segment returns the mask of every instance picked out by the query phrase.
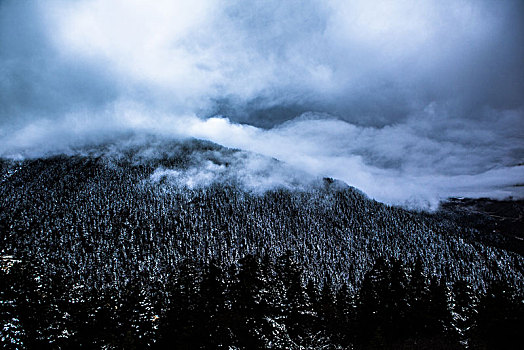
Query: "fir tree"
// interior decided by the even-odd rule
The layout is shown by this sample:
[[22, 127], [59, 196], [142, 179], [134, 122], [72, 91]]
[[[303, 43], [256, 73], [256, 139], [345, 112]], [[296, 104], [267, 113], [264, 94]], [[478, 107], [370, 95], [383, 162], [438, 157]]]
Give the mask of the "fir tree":
[[408, 317], [408, 323], [406, 326], [407, 330], [413, 338], [417, 339], [427, 337], [431, 335], [431, 314], [430, 310], [431, 304], [429, 286], [427, 282], [428, 278], [425, 274], [422, 261], [420, 257], [418, 257], [411, 275], [409, 287], [409, 301], [410, 309]]
[[203, 333], [203, 348], [226, 348], [230, 345], [232, 341], [230, 332], [228, 328], [229, 323], [227, 311], [224, 277], [224, 273], [216, 260], [211, 260], [204, 270], [200, 290], [200, 295], [201, 301], [199, 304], [202, 309], [202, 322], [204, 322], [204, 328], [207, 332]]
[[355, 307], [353, 299], [349, 291], [347, 284], [344, 283], [339, 289], [336, 294], [336, 327], [335, 329], [336, 339], [338, 343], [345, 347], [349, 346], [352, 342], [354, 330], [353, 330], [355, 314]]
[[468, 346], [470, 335], [473, 328], [476, 317], [476, 311], [477, 301], [475, 293], [468, 282], [464, 280], [458, 280], [453, 285], [454, 305], [452, 309], [453, 315], [453, 325], [458, 336], [459, 342], [463, 345]]
[[167, 311], [160, 330], [161, 335], [161, 339], [159, 343], [159, 348], [167, 346], [175, 346], [181, 349], [190, 349], [200, 347], [203, 337], [203, 332], [200, 314], [202, 310], [198, 304], [200, 300], [199, 294], [200, 274], [196, 266], [192, 261], [186, 260], [180, 264], [178, 275], [172, 288], [170, 300]]
[[390, 263], [389, 282], [389, 288], [387, 292], [383, 297], [386, 301], [385, 305], [385, 312], [387, 313], [386, 322], [384, 329], [387, 333], [388, 341], [393, 342], [400, 341], [406, 337], [409, 332], [407, 319], [409, 311], [408, 292], [408, 279], [406, 270], [402, 262], [397, 259], [392, 259]]
[[473, 347], [484, 349], [511, 349], [520, 347], [524, 342], [524, 337], [522, 331], [524, 328], [524, 310], [522, 298], [517, 297], [515, 291], [506, 283], [502, 281], [496, 281], [491, 284], [486, 293], [480, 300], [476, 317], [476, 322], [475, 327], [472, 333], [472, 343]]
[[268, 308], [266, 296], [267, 286], [265, 278], [262, 273], [262, 269], [259, 259], [252, 255], [248, 255], [239, 260], [239, 269], [230, 291], [232, 326], [235, 337], [235, 345], [246, 348], [259, 349], [264, 348], [266, 341], [265, 336], [270, 334], [271, 325], [267, 319], [267, 314]]
[[385, 259], [379, 257], [371, 270], [366, 273], [358, 296], [357, 308], [358, 322], [357, 341], [363, 344], [372, 344], [377, 347], [385, 346], [386, 342], [384, 329], [387, 319], [387, 309], [385, 305], [385, 301], [389, 290], [389, 267]]

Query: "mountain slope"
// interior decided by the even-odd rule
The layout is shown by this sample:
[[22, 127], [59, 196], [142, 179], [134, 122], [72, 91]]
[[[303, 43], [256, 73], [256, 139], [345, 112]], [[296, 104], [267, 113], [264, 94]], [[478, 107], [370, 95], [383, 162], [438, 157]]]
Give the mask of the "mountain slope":
[[465, 198], [452, 198], [443, 203], [442, 202], [439, 214], [452, 220], [461, 223], [466, 224], [473, 227], [480, 232], [480, 236], [476, 237], [480, 242], [512, 251], [516, 252], [521, 255], [524, 255], [524, 200], [494, 200], [486, 198], [475, 199]]
[[[196, 140], [177, 141], [146, 139], [138, 142], [125, 140], [119, 143], [72, 151], [71, 154], [19, 161], [1, 160], [0, 235], [2, 254], [39, 262], [46, 272], [66, 275], [78, 284], [99, 288], [124, 284], [129, 278], [139, 276], [144, 281], [167, 282], [170, 268], [186, 258], [204, 261], [215, 259], [228, 264], [249, 253], [269, 254], [274, 257], [290, 249], [303, 266], [307, 277], [320, 281], [328, 277], [337, 284], [346, 283], [353, 289], [359, 286], [365, 273], [379, 257], [396, 258], [405, 263], [413, 263], [419, 255], [427, 273], [451, 282], [463, 278], [482, 290], [490, 280], [503, 279], [523, 290], [522, 256], [476, 242], [479, 232], [464, 222], [460, 225], [451, 218], [412, 212], [375, 202], [352, 188], [328, 179], [320, 180], [294, 175], [276, 161]], [[282, 174], [277, 180], [264, 183], [269, 174]]]

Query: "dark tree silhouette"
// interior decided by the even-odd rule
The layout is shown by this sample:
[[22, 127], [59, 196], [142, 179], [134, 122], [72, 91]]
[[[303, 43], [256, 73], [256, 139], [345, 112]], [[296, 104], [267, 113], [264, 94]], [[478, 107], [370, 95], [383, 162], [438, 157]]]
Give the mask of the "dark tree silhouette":
[[503, 281], [494, 281], [480, 300], [476, 317], [476, 322], [474, 330], [472, 332], [472, 346], [481, 349], [514, 349], [518, 348], [524, 344], [524, 336], [522, 332], [524, 328], [524, 307], [522, 301], [517, 298], [514, 289]]

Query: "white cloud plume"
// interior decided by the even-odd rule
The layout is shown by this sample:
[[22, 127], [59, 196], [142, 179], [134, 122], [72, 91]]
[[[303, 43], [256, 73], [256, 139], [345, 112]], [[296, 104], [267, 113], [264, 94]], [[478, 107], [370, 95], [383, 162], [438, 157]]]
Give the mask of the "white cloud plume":
[[193, 154], [191, 167], [184, 169], [175, 169], [157, 168], [149, 180], [155, 182], [165, 182], [180, 187], [185, 187], [190, 189], [206, 187], [216, 183], [236, 185], [241, 187], [248, 191], [259, 193], [280, 188], [299, 190], [307, 190], [318, 184], [318, 180], [313, 176], [274, 159], [246, 152], [239, 152], [225, 156], [215, 151], [212, 158], [222, 158], [222, 162], [218, 163], [205, 158], [208, 154]]
[[[155, 112], [134, 104], [121, 104], [97, 116], [85, 116], [71, 115], [59, 123], [34, 123], [17, 132], [4, 136], [5, 141], [0, 149], [0, 154], [14, 157], [39, 156], [48, 152], [70, 152], [72, 146], [79, 146], [77, 139], [87, 144], [111, 138], [116, 134], [128, 131], [157, 134], [166, 137], [184, 138], [193, 137], [210, 140], [225, 146], [254, 152], [271, 158], [255, 156], [228, 159], [232, 166], [226, 167], [201, 159], [188, 170], [159, 169], [154, 176], [160, 178], [166, 176], [187, 187], [197, 187], [219, 181], [236, 181], [251, 189], [268, 189], [276, 186], [295, 187], [306, 186], [300, 178], [334, 177], [360, 189], [373, 198], [390, 203], [423, 207], [435, 207], [441, 199], [452, 196], [493, 197], [524, 196], [523, 187], [519, 186], [524, 178], [524, 166], [518, 164], [518, 156], [524, 147], [524, 142], [516, 130], [510, 128], [502, 135], [493, 134], [490, 122], [477, 124], [474, 130], [469, 123], [461, 126], [453, 123], [451, 129], [447, 129], [449, 122], [433, 122], [435, 110], [430, 105], [423, 116], [417, 115], [400, 124], [383, 127], [362, 127], [321, 114], [308, 113], [292, 121], [271, 129], [265, 129], [233, 123], [226, 118], [218, 117], [203, 119], [193, 115], [175, 116]], [[502, 115], [487, 111], [488, 117], [510, 123], [519, 120], [521, 111], [513, 111]], [[97, 126], [102, 119], [108, 124], [106, 135], [101, 135]], [[505, 144], [500, 142], [493, 148], [493, 139], [505, 138]], [[285, 162], [288, 166], [274, 164], [271, 157]], [[456, 137], [467, 133], [468, 137]], [[84, 123], [78, 122], [82, 116]]]

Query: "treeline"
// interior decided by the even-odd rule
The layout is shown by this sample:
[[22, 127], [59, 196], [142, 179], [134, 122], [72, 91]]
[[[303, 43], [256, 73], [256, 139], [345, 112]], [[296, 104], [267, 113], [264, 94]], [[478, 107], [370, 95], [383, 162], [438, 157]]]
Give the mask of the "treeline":
[[432, 349], [516, 349], [524, 340], [524, 309], [522, 296], [504, 282], [494, 280], [486, 292], [475, 291], [468, 282], [461, 280], [451, 284], [427, 273], [419, 259], [414, 265], [404, 265], [400, 261], [379, 258], [366, 274], [359, 289], [352, 293], [345, 283], [336, 288], [327, 277], [321, 284], [305, 278], [302, 267], [289, 251], [272, 260], [269, 256], [247, 255], [228, 266], [212, 261], [208, 263], [187, 260], [172, 268], [166, 290], [154, 288], [154, 281], [128, 280], [124, 288], [90, 289], [82, 285], [73, 285], [63, 276], [45, 276], [37, 263], [16, 262], [10, 266], [4, 265], [0, 273], [0, 315], [3, 326], [0, 332], [3, 348], [20, 349], [65, 349], [74, 348], [141, 349], [145, 348], [206, 349], [232, 348], [245, 349]]

